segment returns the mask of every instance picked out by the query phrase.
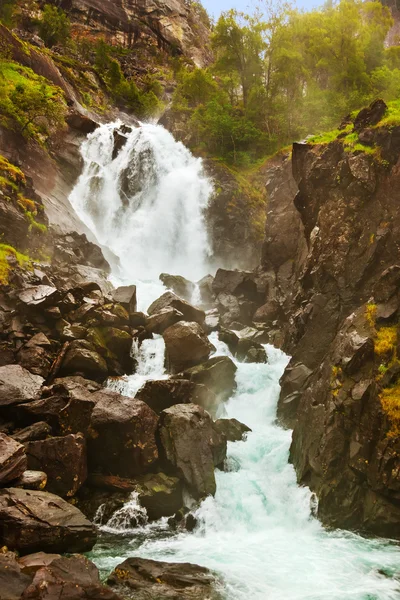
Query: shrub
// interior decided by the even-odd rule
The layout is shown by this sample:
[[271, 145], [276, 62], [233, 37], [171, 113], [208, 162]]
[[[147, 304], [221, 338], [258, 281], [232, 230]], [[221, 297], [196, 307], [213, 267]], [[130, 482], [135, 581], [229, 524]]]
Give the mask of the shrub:
[[378, 330], [376, 337], [374, 341], [374, 347], [375, 353], [379, 356], [386, 355], [392, 353], [394, 353], [396, 345], [397, 337], [397, 326], [392, 326], [390, 327], [383, 327]]
[[70, 22], [66, 14], [60, 9], [49, 4], [46, 4], [43, 11], [42, 17], [39, 24], [39, 33], [46, 45], [51, 48], [57, 44], [65, 44], [70, 37]]

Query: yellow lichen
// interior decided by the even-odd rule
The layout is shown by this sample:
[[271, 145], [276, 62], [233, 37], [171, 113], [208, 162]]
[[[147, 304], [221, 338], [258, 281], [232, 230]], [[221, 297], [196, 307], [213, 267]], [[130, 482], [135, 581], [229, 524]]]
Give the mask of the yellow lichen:
[[31, 259], [27, 256], [19, 252], [11, 246], [4, 244], [0, 244], [0, 285], [8, 285], [9, 281], [9, 275], [12, 267], [8, 259], [12, 258], [16, 259], [18, 265], [22, 268], [32, 268]]
[[374, 342], [374, 347], [375, 353], [379, 356], [394, 354], [396, 349], [397, 333], [397, 326], [391, 326], [389, 327], [383, 327], [378, 330]]
[[392, 438], [400, 436], [400, 384], [396, 384], [394, 387], [383, 389], [380, 395], [380, 399], [383, 410], [387, 415], [391, 423], [391, 427], [388, 433], [388, 437]]
[[366, 307], [365, 314], [366, 319], [368, 323], [371, 327], [375, 326], [376, 319], [377, 305], [372, 303], [368, 303]]

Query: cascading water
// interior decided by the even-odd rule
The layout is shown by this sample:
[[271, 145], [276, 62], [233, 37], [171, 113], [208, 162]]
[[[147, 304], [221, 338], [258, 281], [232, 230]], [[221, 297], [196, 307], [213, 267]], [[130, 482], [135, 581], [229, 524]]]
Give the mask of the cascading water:
[[[311, 494], [307, 488], [297, 486], [293, 467], [287, 463], [291, 434], [276, 425], [275, 420], [280, 378], [288, 359], [281, 351], [268, 346], [269, 364], [246, 364], [237, 362], [237, 392], [225, 406], [227, 417], [235, 417], [252, 428], [246, 441], [228, 444], [227, 472], [217, 471], [217, 492], [215, 498], [207, 498], [197, 510], [198, 528], [192, 533], [171, 531], [165, 520], [147, 524], [135, 497], [107, 523], [105, 536], [94, 549], [92, 557], [103, 571], [109, 571], [126, 557], [136, 555], [160, 560], [193, 562], [214, 569], [223, 582], [223, 593], [227, 600], [386, 600], [400, 599], [400, 549], [396, 543], [380, 539], [366, 539], [349, 532], [325, 530], [311, 514]], [[120, 269], [113, 276], [120, 283], [140, 283], [138, 293], [143, 309], [163, 290], [157, 276], [163, 271], [183, 275], [194, 281], [205, 274], [208, 249], [203, 213], [212, 187], [203, 174], [201, 163], [160, 126], [146, 124], [128, 134], [126, 144], [113, 159], [114, 136], [119, 124], [104, 125], [90, 135], [82, 150], [85, 164], [83, 173], [71, 197], [75, 210], [101, 243], [120, 258]], [[132, 396], [147, 379], [165, 378], [163, 339], [159, 337], [145, 342], [133, 351], [138, 364], [136, 374], [110, 385]], [[227, 347], [213, 333], [211, 338], [218, 353], [229, 354]]]
[[[151, 301], [162, 293], [163, 289], [158, 279], [160, 273], [165, 272], [182, 275], [194, 281], [205, 275], [209, 250], [204, 215], [212, 190], [212, 184], [204, 174], [201, 159], [195, 158], [183, 144], [176, 142], [171, 134], [161, 126], [147, 123], [134, 128], [127, 135], [120, 131], [121, 123], [117, 122], [101, 126], [89, 135], [81, 149], [84, 165], [82, 174], [70, 197], [71, 203], [80, 218], [94, 234], [99, 243], [110, 250], [119, 260], [119, 268], [113, 274], [118, 283], [139, 283], [141, 308], [146, 309]], [[114, 152], [116, 136], [126, 137], [126, 141], [118, 153]]]

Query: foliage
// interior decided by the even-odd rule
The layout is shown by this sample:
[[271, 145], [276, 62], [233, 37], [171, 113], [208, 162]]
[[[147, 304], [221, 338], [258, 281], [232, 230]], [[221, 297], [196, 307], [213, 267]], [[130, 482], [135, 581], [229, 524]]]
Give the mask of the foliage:
[[30, 69], [13, 62], [0, 60], [0, 123], [14, 128], [28, 137], [33, 137], [40, 140], [43, 135], [47, 136], [53, 128], [57, 128], [63, 125], [66, 112], [66, 106], [61, 89], [48, 83], [46, 79], [37, 75]]
[[400, 433], [400, 384], [398, 383], [390, 388], [386, 388], [381, 392], [380, 397], [382, 408], [389, 418], [391, 425], [388, 435], [389, 438], [399, 437]]
[[0, 5], [0, 22], [7, 26], [13, 26], [14, 22], [14, 12], [16, 4], [16, 0], [4, 0]]
[[27, 256], [19, 252], [11, 246], [4, 244], [0, 244], [0, 285], [8, 285], [9, 281], [9, 277], [11, 269], [11, 265], [9, 261], [10, 258], [16, 261], [18, 265], [22, 268], [26, 268], [28, 269], [32, 268], [32, 264], [31, 259]]
[[374, 349], [376, 355], [381, 356], [386, 355], [394, 353], [396, 345], [397, 337], [397, 326], [391, 326], [389, 327], [382, 327], [377, 331], [377, 335], [374, 341]]
[[377, 305], [373, 303], [369, 303], [366, 307], [365, 314], [366, 319], [371, 328], [374, 328], [375, 326], [376, 321]]
[[50, 48], [58, 44], [65, 44], [70, 36], [70, 22], [66, 14], [60, 9], [50, 4], [46, 4], [43, 10], [42, 17], [39, 23], [39, 33], [46, 45]]

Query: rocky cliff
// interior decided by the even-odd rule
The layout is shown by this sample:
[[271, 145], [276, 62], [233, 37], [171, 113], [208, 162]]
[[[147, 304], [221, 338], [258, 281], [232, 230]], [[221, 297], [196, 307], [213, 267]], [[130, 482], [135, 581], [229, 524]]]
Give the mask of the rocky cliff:
[[[400, 221], [397, 203], [399, 184], [400, 126], [385, 124], [386, 107], [379, 101], [359, 113], [354, 123], [345, 125], [335, 141], [294, 144], [292, 160], [293, 181], [289, 173], [282, 183], [282, 177], [289, 166], [284, 162], [278, 170], [278, 183], [270, 194], [272, 201], [280, 195], [282, 218], [276, 213], [267, 222], [263, 264], [271, 280], [266, 307], [277, 320], [283, 333], [283, 348], [293, 356], [282, 380], [279, 414], [282, 423], [294, 429], [290, 456], [300, 482], [310, 486], [319, 498], [318, 515], [327, 524], [398, 537], [396, 529], [400, 514], [399, 439], [399, 419], [400, 399], [398, 350]], [[357, 150], [349, 147], [349, 136], [357, 137]]]

